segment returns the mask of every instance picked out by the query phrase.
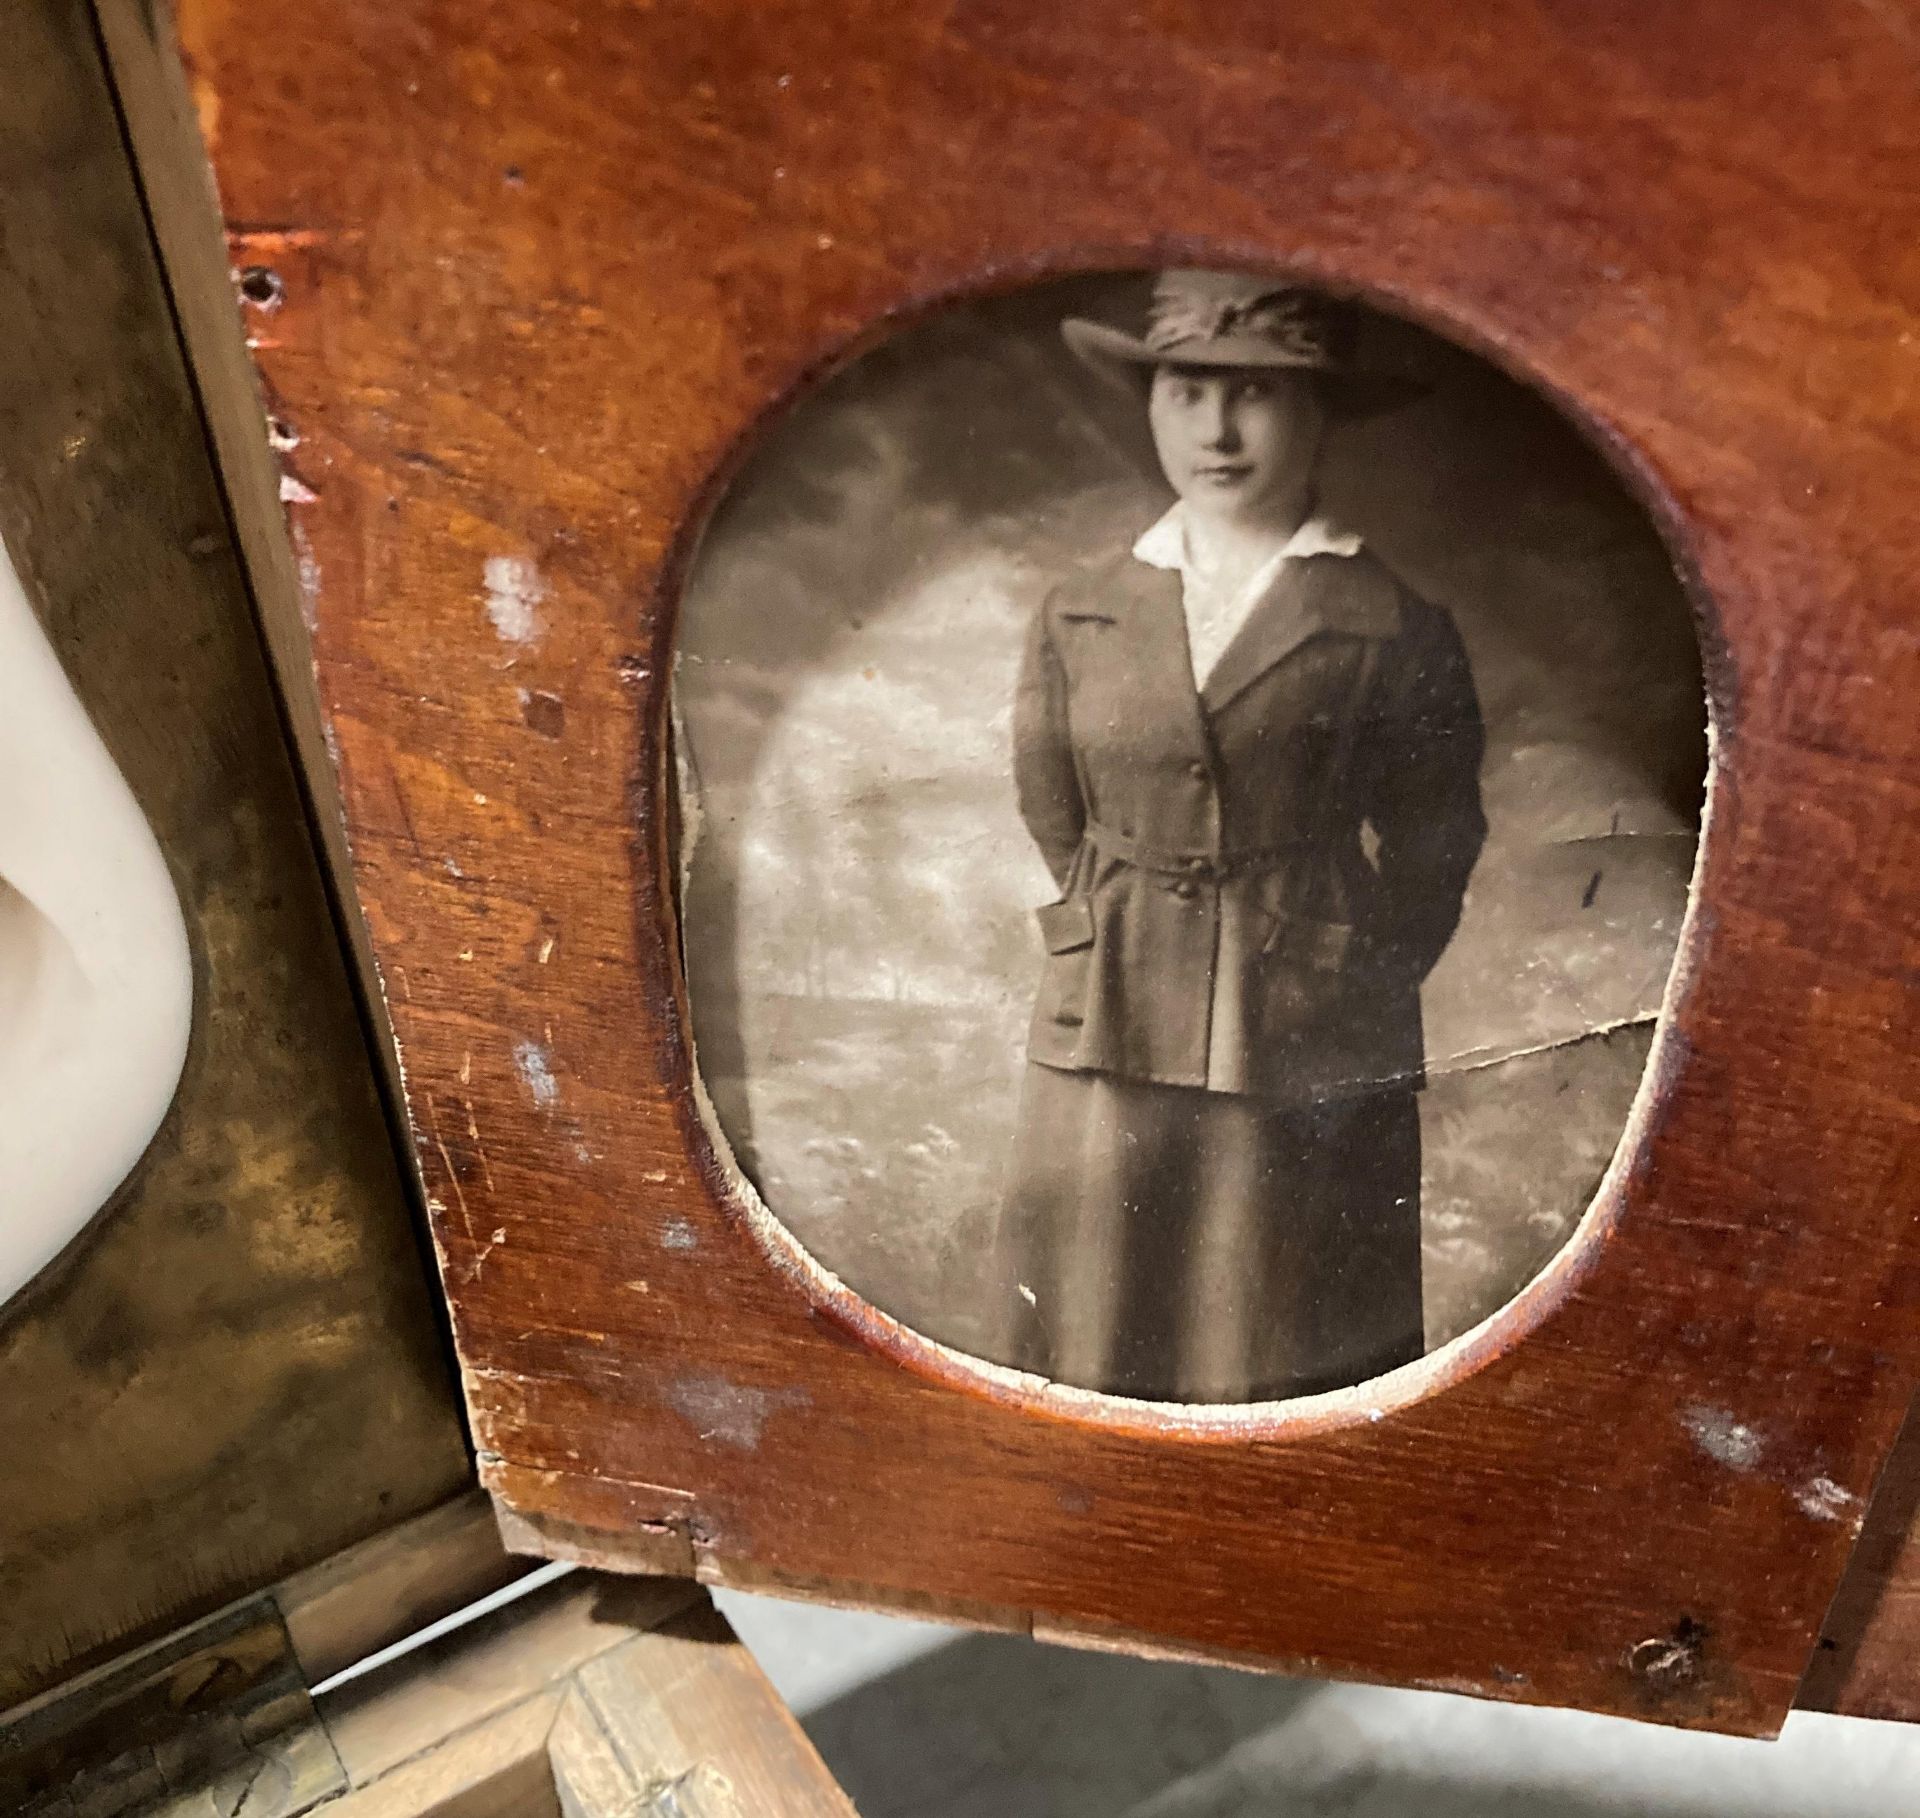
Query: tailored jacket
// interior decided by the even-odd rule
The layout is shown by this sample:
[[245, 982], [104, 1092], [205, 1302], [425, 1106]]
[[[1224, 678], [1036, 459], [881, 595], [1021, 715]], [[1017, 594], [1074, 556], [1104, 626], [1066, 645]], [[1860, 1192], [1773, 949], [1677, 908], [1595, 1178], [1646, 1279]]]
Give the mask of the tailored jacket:
[[1304, 1104], [1392, 1085], [1408, 1091], [1425, 1083], [1419, 985], [1451, 939], [1485, 831], [1478, 781], [1485, 733], [1466, 655], [1450, 613], [1417, 597], [1366, 549], [1287, 560], [1198, 689], [1193, 679], [1180, 575], [1130, 557], [1077, 571], [1049, 594], [1030, 628], [1012, 719], [1018, 806], [1062, 893], [1037, 913], [1046, 953], [1028, 1055], [1041, 1066]]

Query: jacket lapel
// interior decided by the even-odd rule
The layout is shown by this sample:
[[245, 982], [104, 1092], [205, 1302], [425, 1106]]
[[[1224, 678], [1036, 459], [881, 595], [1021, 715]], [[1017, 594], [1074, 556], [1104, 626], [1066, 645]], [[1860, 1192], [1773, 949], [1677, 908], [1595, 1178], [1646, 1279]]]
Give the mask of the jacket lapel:
[[1211, 747], [1194, 681], [1179, 574], [1128, 557], [1102, 576], [1097, 584], [1058, 609], [1063, 629], [1079, 646], [1083, 660], [1124, 666], [1120, 691], [1137, 699], [1156, 721], [1168, 722], [1184, 749], [1203, 756]]
[[1400, 629], [1400, 612], [1390, 580], [1364, 553], [1357, 556], [1321, 555], [1285, 562], [1265, 595], [1250, 611], [1209, 676], [1200, 697], [1208, 714], [1216, 713], [1310, 639], [1324, 632], [1374, 639], [1390, 639]]

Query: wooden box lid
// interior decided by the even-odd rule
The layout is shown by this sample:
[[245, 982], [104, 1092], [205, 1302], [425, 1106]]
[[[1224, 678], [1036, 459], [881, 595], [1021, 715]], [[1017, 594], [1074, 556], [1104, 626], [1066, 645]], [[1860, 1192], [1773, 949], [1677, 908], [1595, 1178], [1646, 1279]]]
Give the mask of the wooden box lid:
[[[462, 15], [356, 0], [261, 34], [219, 5], [180, 8], [188, 87], [133, 6], [102, 12], [254, 575], [314, 618], [313, 656], [379, 973], [385, 981], [481, 1465], [521, 1544], [604, 1563], [953, 1613], [1059, 1635], [1765, 1732], [1792, 1706], [1914, 1384], [1910, 1160], [1920, 1077], [1905, 1023], [1916, 871], [1894, 839], [1920, 778], [1906, 576], [1915, 551], [1897, 458], [1914, 433], [1902, 327], [1912, 310], [1873, 173], [1896, 162], [1913, 99], [1874, 19], [1832, 0], [1759, 32], [1705, 1], [1594, 21], [1536, 9], [1441, 33], [1415, 0], [1292, 8], [795, 7], [771, 31], [762, 12], [529, 4]], [[1656, 1051], [1658, 1098], [1607, 1190], [1605, 1239], [1391, 1408], [1218, 1425], [1064, 1402], [980, 1376], [772, 1252], [696, 1110], [677, 955], [667, 709], [679, 589], [707, 506], [770, 410], [898, 319], [1026, 276], [1174, 259], [1275, 265], [1395, 301], [1526, 374], [1575, 413], [1653, 503], [1696, 590], [1716, 711], [1716, 782], [1680, 990]], [[502, 559], [537, 561], [539, 632], [504, 650], [483, 578]], [[247, 275], [251, 370], [233, 333], [224, 264]], [[199, 134], [212, 156], [227, 252], [210, 235]], [[264, 457], [255, 376], [281, 429], [282, 471]]]

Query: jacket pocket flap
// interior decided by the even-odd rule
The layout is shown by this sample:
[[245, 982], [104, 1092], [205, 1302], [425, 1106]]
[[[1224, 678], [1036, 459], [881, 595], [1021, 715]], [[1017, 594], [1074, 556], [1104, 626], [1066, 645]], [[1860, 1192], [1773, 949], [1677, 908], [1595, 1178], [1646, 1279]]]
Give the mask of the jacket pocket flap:
[[1055, 954], [1069, 952], [1091, 945], [1095, 936], [1091, 904], [1083, 898], [1072, 898], [1042, 906], [1035, 913], [1046, 950]]
[[1353, 939], [1353, 930], [1350, 924], [1327, 922], [1296, 913], [1280, 916], [1263, 950], [1269, 954], [1277, 954], [1323, 971], [1338, 972], [1345, 965]]

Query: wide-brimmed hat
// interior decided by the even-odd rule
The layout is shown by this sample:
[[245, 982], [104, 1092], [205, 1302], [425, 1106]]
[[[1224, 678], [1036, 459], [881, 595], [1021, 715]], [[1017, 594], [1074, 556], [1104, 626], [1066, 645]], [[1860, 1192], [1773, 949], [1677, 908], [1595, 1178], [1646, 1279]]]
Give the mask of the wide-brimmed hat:
[[1342, 415], [1370, 414], [1413, 401], [1425, 388], [1401, 376], [1357, 370], [1352, 360], [1357, 326], [1352, 308], [1319, 293], [1252, 274], [1204, 270], [1174, 270], [1161, 273], [1153, 286], [1144, 332], [1136, 335], [1107, 323], [1081, 318], [1064, 320], [1061, 333], [1072, 352], [1103, 379], [1135, 391], [1149, 370], [1164, 364], [1208, 369], [1299, 370], [1313, 373], [1330, 409]]

